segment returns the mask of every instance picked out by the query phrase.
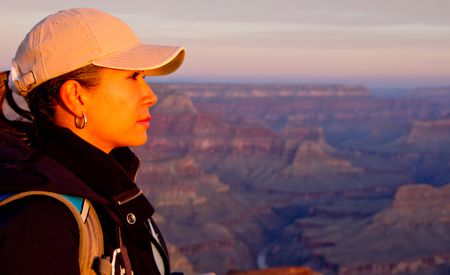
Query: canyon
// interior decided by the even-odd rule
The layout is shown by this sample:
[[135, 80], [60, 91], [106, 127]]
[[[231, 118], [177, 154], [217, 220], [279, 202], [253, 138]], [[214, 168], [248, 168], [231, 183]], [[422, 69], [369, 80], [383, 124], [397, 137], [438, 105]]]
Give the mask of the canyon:
[[321, 274], [447, 274], [450, 269], [450, 194], [450, 87], [412, 89], [408, 94], [384, 97], [358, 85], [204, 84], [156, 84], [152, 86], [160, 101], [153, 110], [148, 144], [133, 149], [142, 160], [138, 183], [156, 209], [155, 218], [168, 242], [174, 271], [184, 271], [186, 275], [210, 272], [223, 274], [260, 268], [307, 267]]

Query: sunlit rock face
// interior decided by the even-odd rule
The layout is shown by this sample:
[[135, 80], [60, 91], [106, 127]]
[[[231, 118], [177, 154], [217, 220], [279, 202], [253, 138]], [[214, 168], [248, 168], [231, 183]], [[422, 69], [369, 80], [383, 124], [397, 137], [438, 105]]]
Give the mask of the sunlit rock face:
[[445, 119], [425, 121], [413, 121], [411, 129], [405, 140], [405, 144], [416, 148], [422, 151], [434, 151], [441, 152], [444, 148], [448, 148], [447, 152], [450, 152], [450, 118], [445, 118]]
[[450, 88], [438, 91], [430, 97], [424, 89], [403, 97], [372, 97], [365, 87], [342, 85], [262, 85], [177, 84], [152, 86], [160, 99], [153, 111], [148, 144], [135, 149], [142, 161], [137, 182], [156, 209], [155, 217], [169, 243], [173, 264], [188, 275], [213, 271], [222, 275], [229, 271], [252, 272], [258, 267], [293, 266], [310, 266], [314, 270], [331, 274], [371, 274], [397, 272], [407, 274], [446, 274], [448, 265], [448, 209], [447, 185], [450, 181], [449, 124]]
[[330, 146], [322, 139], [318, 141], [303, 141], [297, 149], [291, 165], [286, 170], [293, 174], [300, 175], [320, 173], [325, 171], [330, 172], [330, 171], [338, 173], [360, 173], [364, 171], [363, 169], [354, 166], [347, 160], [331, 156], [335, 149]]

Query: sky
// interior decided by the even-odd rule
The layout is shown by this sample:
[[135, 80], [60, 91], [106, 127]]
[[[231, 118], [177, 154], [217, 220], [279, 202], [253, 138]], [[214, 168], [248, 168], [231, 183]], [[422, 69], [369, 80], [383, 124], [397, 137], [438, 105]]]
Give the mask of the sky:
[[18, 45], [32, 26], [44, 17], [61, 9], [83, 6], [97, 8], [115, 15], [130, 25], [143, 42], [155, 44], [182, 45], [188, 50], [185, 62], [177, 72], [167, 77], [157, 78], [162, 81], [219, 82], [337, 83], [354, 84], [381, 87], [450, 86], [450, 0], [234, 0], [167, 0], [163, 1], [141, 0], [112, 1], [100, 0], [15, 0], [3, 2], [0, 12], [0, 33], [1, 37], [0, 69], [7, 69]]

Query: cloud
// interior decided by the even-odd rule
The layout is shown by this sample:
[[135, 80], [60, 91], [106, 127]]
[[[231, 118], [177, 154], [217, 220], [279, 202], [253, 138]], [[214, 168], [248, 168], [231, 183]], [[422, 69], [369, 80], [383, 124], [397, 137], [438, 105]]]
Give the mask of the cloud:
[[326, 1], [306, 0], [285, 0], [281, 1], [271, 0], [229, 0], [225, 1], [219, 0], [208, 0], [170, 1], [158, 2], [147, 5], [150, 9], [142, 8], [141, 12], [152, 15], [163, 16], [172, 20], [187, 21], [222, 22], [284, 22], [322, 25], [320, 24], [346, 25], [357, 24], [362, 25], [420, 23], [444, 25], [450, 24], [450, 1], [446, 0], [398, 0], [394, 1], [386, 0], [373, 1], [369, 0], [342, 0], [338, 1], [330, 0]]

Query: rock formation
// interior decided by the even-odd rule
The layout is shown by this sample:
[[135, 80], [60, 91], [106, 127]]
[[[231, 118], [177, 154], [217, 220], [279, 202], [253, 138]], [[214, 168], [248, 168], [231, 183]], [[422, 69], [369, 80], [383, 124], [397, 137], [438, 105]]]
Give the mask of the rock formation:
[[[428, 182], [431, 191], [450, 182], [449, 132], [448, 127], [449, 101], [440, 94], [438, 100], [422, 95], [385, 98], [373, 98], [364, 87], [341, 85], [312, 85], [172, 84], [153, 86], [160, 100], [153, 114], [148, 144], [136, 150], [142, 160], [139, 183], [156, 208], [155, 217], [163, 230], [173, 253], [173, 263], [189, 275], [213, 271], [221, 275], [230, 270], [251, 270], [257, 267], [259, 258], [266, 258], [266, 265], [308, 265], [315, 269], [333, 273], [360, 274], [389, 270], [397, 272], [446, 270], [449, 250], [445, 237], [448, 224], [440, 209], [442, 203], [435, 193], [416, 185], [400, 187], [406, 183]], [[422, 221], [415, 218], [424, 215], [430, 218]], [[423, 204], [414, 204], [419, 199]], [[430, 201], [440, 206], [435, 208]]]
[[400, 186], [392, 205], [371, 216], [361, 219], [355, 219], [350, 216], [324, 216], [317, 212], [315, 217], [297, 220], [297, 229], [291, 228], [290, 234], [297, 234], [298, 241], [284, 246], [274, 246], [271, 255], [276, 259], [283, 258], [273, 253], [283, 251], [305, 251], [295, 257], [299, 263], [314, 265], [318, 258], [322, 262], [321, 266], [332, 273], [345, 274], [425, 274], [450, 267], [450, 184], [437, 189], [424, 184]]
[[442, 152], [442, 150], [448, 149], [450, 152], [450, 118], [445, 118], [445, 119], [426, 121], [413, 121], [412, 125], [411, 130], [408, 135], [405, 139], [405, 144], [416, 148], [422, 151], [433, 151]]

